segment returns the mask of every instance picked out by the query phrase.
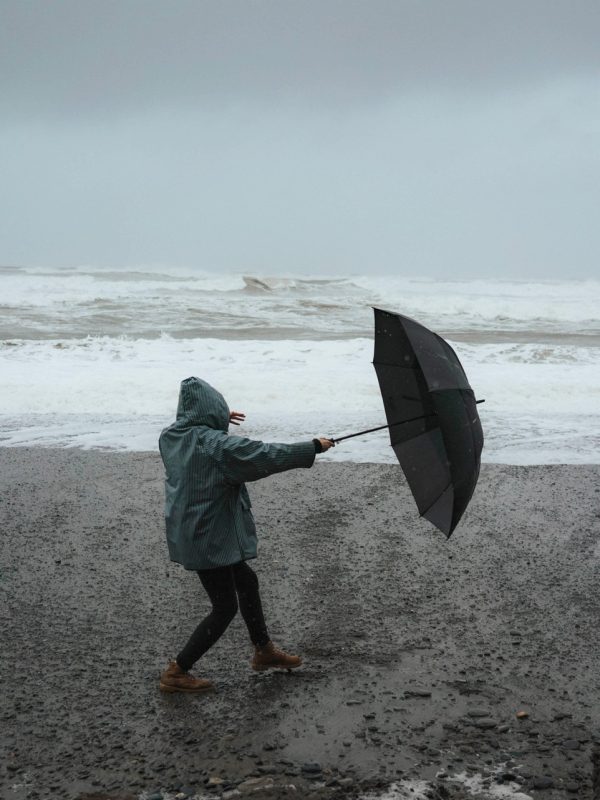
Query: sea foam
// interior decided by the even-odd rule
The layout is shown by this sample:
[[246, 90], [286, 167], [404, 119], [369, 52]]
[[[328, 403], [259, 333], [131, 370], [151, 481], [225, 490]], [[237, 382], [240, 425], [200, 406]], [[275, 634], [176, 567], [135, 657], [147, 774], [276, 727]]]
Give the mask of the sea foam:
[[[16, 341], [0, 345], [0, 367], [4, 379], [0, 387], [0, 440], [7, 445], [40, 444], [154, 450], [160, 430], [174, 419], [180, 380], [191, 375], [202, 377], [221, 390], [232, 408], [247, 413], [247, 424], [231, 431], [270, 441], [293, 441], [320, 435], [338, 436], [386, 423], [375, 371], [372, 366], [373, 344], [370, 338], [315, 341], [275, 340], [176, 339], [164, 335], [157, 339], [135, 339], [104, 337], [76, 340]], [[453, 342], [478, 398], [487, 401], [479, 408], [486, 439], [483, 460], [505, 463], [596, 463], [600, 449], [598, 414], [600, 406], [600, 372], [594, 348], [521, 344], [474, 345]], [[345, 442], [324, 458], [363, 461], [393, 462], [395, 458], [385, 431]]]
[[[0, 268], [0, 441], [7, 445], [43, 445], [155, 450], [159, 431], [174, 418], [180, 379], [197, 374], [220, 388], [233, 408], [247, 412], [247, 422], [238, 432], [271, 441], [291, 441], [319, 435], [343, 435], [386, 422], [372, 361], [374, 305], [413, 317], [444, 336], [456, 347], [477, 397], [486, 401], [479, 409], [485, 436], [484, 460], [508, 463], [596, 463], [600, 458], [600, 282], [458, 281], [403, 277], [341, 276], [315, 277], [218, 274], [169, 267], [48, 269]], [[343, 442], [324, 459], [394, 462], [386, 431]]]

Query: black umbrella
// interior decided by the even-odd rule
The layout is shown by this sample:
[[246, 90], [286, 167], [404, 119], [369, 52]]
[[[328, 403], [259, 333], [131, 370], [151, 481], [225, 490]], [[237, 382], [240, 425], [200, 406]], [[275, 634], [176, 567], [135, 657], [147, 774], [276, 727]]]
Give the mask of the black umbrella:
[[441, 337], [410, 318], [375, 308], [375, 351], [373, 360], [383, 398], [388, 425], [335, 439], [336, 442], [372, 431], [388, 427], [392, 446], [404, 472], [420, 513], [449, 537], [459, 522], [472, 496], [479, 474], [483, 434], [477, 410], [477, 402], [457, 356], [451, 346]]

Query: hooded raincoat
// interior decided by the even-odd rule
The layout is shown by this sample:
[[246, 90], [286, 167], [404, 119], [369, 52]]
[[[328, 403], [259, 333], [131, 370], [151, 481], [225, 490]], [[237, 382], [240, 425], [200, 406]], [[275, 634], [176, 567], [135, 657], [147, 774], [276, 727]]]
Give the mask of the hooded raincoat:
[[203, 570], [225, 566], [256, 557], [257, 540], [250, 499], [244, 483], [294, 468], [312, 467], [315, 457], [315, 446], [313, 440], [292, 444], [270, 444], [228, 434], [229, 409], [223, 396], [210, 385], [195, 376], [182, 380], [176, 421], [160, 433], [159, 446], [166, 472], [165, 487], [166, 491], [165, 506], [166, 532], [170, 559], [190, 570]]

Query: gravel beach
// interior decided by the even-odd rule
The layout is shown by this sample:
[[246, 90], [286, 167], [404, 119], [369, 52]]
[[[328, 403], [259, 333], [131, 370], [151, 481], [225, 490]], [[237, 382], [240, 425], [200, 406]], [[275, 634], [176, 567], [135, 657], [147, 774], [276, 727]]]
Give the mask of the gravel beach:
[[215, 680], [218, 690], [205, 696], [161, 695], [157, 676], [209, 608], [197, 576], [168, 561], [162, 517], [163, 467], [157, 454], [6, 448], [0, 450], [2, 483], [0, 585], [1, 682], [0, 717], [0, 790], [2, 798], [119, 798], [212, 795], [225, 797], [336, 797], [364, 795], [449, 797], [470, 793], [500, 797], [519, 792], [532, 796], [593, 798], [592, 753], [600, 731], [599, 666], [600, 466], [484, 466], [476, 493], [462, 522], [449, 542], [419, 516], [398, 466], [328, 462], [249, 485], [259, 534], [259, 558], [252, 563], [258, 574], [271, 635], [278, 644], [304, 656], [305, 666], [296, 673], [254, 673], [250, 668], [251, 649], [239, 614], [221, 641], [196, 665], [195, 673]]

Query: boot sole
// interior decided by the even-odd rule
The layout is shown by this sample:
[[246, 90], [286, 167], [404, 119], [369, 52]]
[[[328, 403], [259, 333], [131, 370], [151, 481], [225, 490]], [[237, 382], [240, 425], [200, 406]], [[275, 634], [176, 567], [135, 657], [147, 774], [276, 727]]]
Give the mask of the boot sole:
[[211, 691], [214, 689], [214, 686], [210, 686], [193, 689], [191, 689], [180, 687], [175, 687], [160, 683], [159, 687], [160, 691], [167, 693], [174, 693], [181, 692], [186, 693], [199, 694]]

